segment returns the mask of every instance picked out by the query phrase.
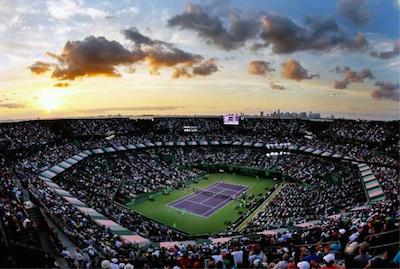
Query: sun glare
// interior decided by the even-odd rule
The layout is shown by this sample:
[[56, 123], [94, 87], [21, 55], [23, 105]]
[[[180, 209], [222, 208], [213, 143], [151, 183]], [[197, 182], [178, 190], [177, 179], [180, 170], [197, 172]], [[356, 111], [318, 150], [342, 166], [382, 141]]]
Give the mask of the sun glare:
[[40, 107], [44, 110], [49, 113], [55, 110], [59, 109], [60, 106], [62, 102], [62, 94], [63, 93], [52, 90], [53, 91], [44, 91], [39, 94], [38, 99], [38, 103]]

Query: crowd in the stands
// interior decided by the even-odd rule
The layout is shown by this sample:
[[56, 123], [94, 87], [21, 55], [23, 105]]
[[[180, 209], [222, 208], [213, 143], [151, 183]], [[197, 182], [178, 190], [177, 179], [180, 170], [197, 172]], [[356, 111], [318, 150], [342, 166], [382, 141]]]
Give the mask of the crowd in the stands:
[[350, 121], [336, 121], [328, 127], [329, 128], [324, 131], [324, 135], [330, 136], [333, 134], [338, 138], [346, 139], [363, 142], [371, 142], [382, 143], [386, 141], [393, 133], [391, 132], [396, 131], [395, 126], [386, 125], [381, 122], [360, 121], [356, 122]]
[[240, 238], [227, 242], [207, 242], [189, 245], [181, 243], [164, 247], [150, 247], [137, 252], [135, 258], [127, 259], [118, 255], [103, 260], [99, 265], [103, 268], [133, 268], [131, 266], [149, 268], [276, 268], [297, 268], [301, 269], [314, 268], [397, 268], [400, 264], [400, 254], [396, 246], [388, 247], [377, 251], [376, 245], [385, 242], [386, 238], [395, 235], [391, 232], [396, 226], [396, 205], [390, 204], [378, 204], [372, 207], [358, 210], [336, 219], [325, 220], [323, 225], [296, 231], [277, 232], [255, 238]]
[[1, 201], [0, 206], [0, 217], [7, 231], [11, 234], [15, 234], [24, 232], [28, 232], [33, 228], [31, 221], [28, 216], [25, 210], [23, 203], [22, 191], [16, 185], [11, 178], [7, 171], [0, 171], [0, 197]]
[[400, 186], [399, 171], [395, 169], [386, 167], [382, 167], [374, 166], [372, 170], [375, 176], [379, 182], [385, 193], [388, 199], [400, 201]]
[[55, 139], [56, 135], [45, 125], [41, 123], [37, 122], [33, 122], [27, 121], [29, 122], [4, 123], [0, 125], [0, 147], [4, 147], [8, 150], [22, 149], [27, 148], [34, 146], [46, 144], [54, 139]]
[[107, 216], [133, 231], [147, 237], [157, 236], [159, 240], [179, 237], [178, 233], [174, 237], [172, 231], [166, 227], [161, 226], [156, 223], [145, 221], [140, 216], [132, 214], [127, 209], [113, 204], [114, 197], [118, 192], [118, 198], [123, 201], [130, 201], [140, 194], [149, 193], [165, 188], [167, 186], [170, 188], [179, 188], [189, 179], [195, 177], [195, 173], [175, 166], [169, 165], [155, 154], [154, 150], [150, 150], [145, 152], [126, 154], [117, 158], [90, 158], [81, 164], [73, 168], [71, 172], [65, 174], [53, 180], [83, 202], [88, 206]]
[[66, 120], [65, 122], [66, 128], [70, 130], [73, 134], [78, 136], [97, 135], [104, 136], [108, 134], [128, 134], [134, 131], [135, 129], [133, 122], [127, 118], [106, 118], [102, 119], [86, 119]]
[[[60, 251], [71, 267], [92, 268], [149, 268], [166, 266], [172, 268], [227, 268], [242, 267], [265, 268], [331, 268], [344, 266], [348, 268], [396, 268], [400, 266], [398, 246], [389, 243], [398, 235], [400, 214], [399, 207], [400, 190], [399, 177], [399, 122], [334, 121], [316, 122], [302, 120], [246, 118], [237, 126], [224, 126], [221, 118], [159, 118], [142, 123], [125, 118], [6, 123], [0, 125], [0, 210], [1, 226], [8, 235], [23, 233], [33, 234], [37, 232], [23, 204], [22, 189], [16, 182], [20, 181], [36, 199], [38, 204], [78, 247], [72, 252], [66, 249]], [[151, 246], [145, 249], [129, 244], [109, 230], [99, 226], [89, 217], [55, 193], [37, 178], [37, 174], [85, 149], [151, 142], [201, 141], [238, 142], [256, 143], [288, 143], [329, 152], [372, 163], [371, 167], [385, 194], [385, 200], [374, 205], [365, 206], [366, 198], [356, 170], [350, 162], [345, 163], [299, 154], [267, 153], [261, 149], [227, 146], [216, 149], [210, 146], [192, 148], [168, 147], [137, 152], [89, 158], [53, 180], [89, 206], [137, 234], [160, 241], [185, 240], [184, 236], [174, 230], [130, 212], [112, 201], [116, 196], [123, 201], [167, 187], [178, 188], [198, 173], [185, 169], [191, 165], [197, 166], [209, 163], [229, 164], [277, 171], [294, 180], [283, 187], [265, 209], [258, 213], [248, 226], [248, 232], [255, 237], [239, 238], [226, 243], [209, 243], [190, 245], [179, 244], [165, 248]], [[301, 230], [289, 231], [284, 228], [295, 224], [305, 224]], [[223, 236], [235, 235], [232, 225]], [[253, 235], [263, 230], [268, 235]], [[184, 132], [189, 129], [197, 133]]]

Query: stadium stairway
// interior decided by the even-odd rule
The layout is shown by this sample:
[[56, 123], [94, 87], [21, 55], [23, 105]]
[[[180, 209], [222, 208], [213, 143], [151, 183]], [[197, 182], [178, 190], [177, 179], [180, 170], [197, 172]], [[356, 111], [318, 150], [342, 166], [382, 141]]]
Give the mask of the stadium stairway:
[[[24, 208], [30, 219], [34, 223], [38, 232], [38, 236], [37, 240], [32, 240], [32, 238], [27, 236], [24, 238], [19, 238], [17, 242], [12, 242], [18, 246], [30, 249], [36, 251], [44, 252], [46, 256], [53, 258], [57, 263], [60, 268], [69, 268], [64, 258], [56, 251], [57, 249], [54, 242], [50, 239], [49, 234], [49, 225], [41, 211], [30, 199], [30, 194], [29, 192], [18, 178], [15, 178], [15, 182], [18, 188], [22, 190], [22, 196], [24, 200]], [[32, 242], [36, 242], [38, 243], [32, 246]]]
[[374, 203], [385, 199], [385, 196], [382, 187], [381, 187], [379, 182], [374, 175], [371, 169], [367, 164], [363, 163], [359, 163], [358, 166], [361, 178], [361, 183], [362, 183], [369, 203]]

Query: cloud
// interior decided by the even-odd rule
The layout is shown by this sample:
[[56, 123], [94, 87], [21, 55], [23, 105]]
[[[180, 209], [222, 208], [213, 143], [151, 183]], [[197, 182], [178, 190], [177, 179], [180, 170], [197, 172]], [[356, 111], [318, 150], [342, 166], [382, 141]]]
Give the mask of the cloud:
[[269, 44], [267, 43], [255, 42], [250, 46], [250, 50], [254, 52], [256, 52], [260, 50], [269, 46]]
[[364, 79], [374, 79], [374, 76], [372, 72], [369, 68], [363, 68], [363, 69], [359, 71], [355, 71], [350, 68], [350, 67], [345, 66], [343, 67], [337, 66], [331, 71], [333, 71], [339, 74], [343, 74], [343, 79], [334, 82], [334, 88], [337, 89], [346, 89], [348, 85], [352, 82], [360, 83], [364, 82]]
[[339, 81], [335, 81], [334, 84], [334, 88], [337, 89], [346, 89], [349, 83], [349, 81], [347, 80], [341, 80]]
[[162, 67], [174, 67], [173, 78], [177, 78], [184, 77], [189, 78], [194, 75], [205, 76], [209, 75], [217, 71], [218, 69], [214, 59], [204, 60], [202, 56], [200, 55], [189, 53], [175, 47], [173, 44], [159, 40], [155, 40], [143, 35], [135, 28], [131, 28], [126, 30], [122, 31], [126, 38], [134, 43], [137, 49], [142, 51], [145, 59], [149, 66], [151, 74], [159, 74], [158, 70]]
[[105, 17], [109, 16], [108, 13], [100, 9], [95, 8], [91, 7], [87, 7], [77, 1], [71, 0], [58, 0], [54, 1], [47, 1], [47, 8], [50, 15], [56, 19], [64, 20], [77, 15], [85, 16], [89, 16], [93, 19], [105, 18]]
[[268, 85], [272, 88], [270, 89], [279, 90], [284, 90], [285, 88], [284, 86], [277, 84], [272, 81], [268, 83], [270, 84]]
[[64, 83], [60, 82], [53, 85], [54, 87], [63, 88], [71, 86], [70, 85], [70, 83]]
[[124, 70], [126, 73], [132, 74], [136, 72], [136, 68], [132, 66], [128, 67]]
[[112, 77], [119, 77], [121, 76], [117, 69], [121, 65], [126, 67], [127, 72], [135, 71], [133, 64], [145, 61], [150, 69], [150, 74], [159, 75], [159, 69], [163, 67], [180, 67], [184, 65], [190, 67], [193, 74], [198, 75], [205, 76], [218, 71], [214, 58], [206, 60], [200, 55], [190, 53], [177, 48], [173, 44], [166, 42], [152, 39], [143, 35], [135, 28], [131, 28], [126, 30], [122, 31], [126, 38], [134, 43], [133, 49], [129, 50], [116, 41], [110, 41], [103, 37], [98, 37], [90, 36], [81, 41], [68, 41], [60, 54], [48, 52], [47, 56], [55, 59], [56, 63], [52, 65], [48, 63], [37, 63], [29, 68], [35, 70], [41, 67], [46, 67], [48, 72], [53, 67], [52, 78], [60, 80], [74, 80], [78, 78], [96, 76], [100, 75]]
[[383, 81], [379, 81], [374, 84], [379, 88], [373, 91], [371, 95], [373, 99], [382, 100], [390, 100], [399, 102], [400, 100], [400, 87], [399, 83], [395, 84], [390, 82]]
[[347, 50], [354, 51], [361, 51], [366, 49], [369, 44], [362, 33], [358, 33], [354, 38], [349, 38], [334, 20], [329, 18], [321, 19], [308, 17], [306, 21], [307, 28], [298, 25], [288, 18], [277, 15], [267, 15], [263, 17], [262, 31], [260, 34], [260, 38], [264, 40], [265, 44], [271, 45], [273, 52], [280, 54], [292, 53], [298, 51], [314, 50], [318, 51], [329, 50], [336, 47]]
[[51, 64], [40, 61], [38, 61], [36, 62], [30, 66], [29, 67], [32, 73], [39, 74], [43, 74], [51, 70]]
[[371, 16], [370, 12], [368, 10], [367, 5], [365, 0], [339, 0], [337, 3], [337, 12], [342, 16], [353, 24], [357, 26], [362, 26], [367, 24], [368, 23]]
[[184, 77], [187, 78], [191, 78], [193, 76], [191, 72], [190, 71], [188, 66], [183, 66], [179, 67], [175, 67], [172, 76], [172, 78], [176, 79]]
[[218, 71], [218, 67], [216, 64], [214, 59], [208, 59], [193, 67], [193, 74], [196, 75], [202, 76], [206, 76], [210, 75], [215, 72]]
[[20, 103], [4, 102], [4, 100], [0, 100], [0, 108], [13, 109], [19, 109], [24, 108], [27, 106], [24, 104]]
[[206, 76], [210, 75], [215, 72], [218, 71], [218, 67], [215, 62], [215, 60], [211, 58], [212, 59], [205, 60], [196, 65], [188, 64], [183, 66], [175, 67], [172, 76], [172, 78], [177, 79], [183, 77], [187, 78], [191, 78], [194, 76]]
[[144, 59], [144, 55], [140, 50], [129, 51], [116, 41], [110, 41], [103, 37], [98, 37], [90, 36], [81, 41], [68, 41], [64, 47], [62, 52], [60, 55], [49, 53], [48, 54], [56, 59], [58, 62], [55, 67], [51, 77], [61, 80], [73, 80], [77, 78], [95, 76], [101, 75], [113, 77], [119, 77], [120, 75], [115, 66], [124, 65], [130, 65]]
[[122, 32], [127, 40], [129, 40], [133, 42], [137, 45], [146, 44], [144, 45], [149, 45], [151, 46], [156, 44], [157, 43], [150, 38], [140, 33], [137, 28], [133, 27], [131, 27], [131, 28], [123, 30], [122, 31]]
[[202, 56], [189, 53], [175, 47], [171, 44], [163, 41], [155, 40], [141, 34], [135, 27], [129, 29], [121, 31], [125, 36], [125, 38], [131, 41], [135, 44], [137, 50], [141, 51], [143, 54], [145, 59], [148, 63], [152, 74], [157, 74], [159, 68], [164, 67], [173, 67], [179, 64], [185, 64], [191, 65], [197, 62], [200, 62], [203, 58]]
[[307, 70], [301, 66], [301, 65], [298, 61], [291, 59], [287, 62], [282, 64], [282, 76], [285, 78], [300, 81], [304, 79], [311, 79], [315, 77], [317, 77], [320, 75], [312, 74], [314, 75], [309, 75]]
[[346, 39], [341, 46], [341, 48], [346, 49], [350, 51], [363, 51], [367, 49], [368, 47], [368, 42], [363, 33], [359, 32], [355, 35], [355, 37], [351, 39]]
[[201, 61], [203, 58], [202, 56], [189, 53], [174, 47], [168, 47], [164, 48], [158, 47], [152, 47], [144, 51], [146, 61], [147, 61], [152, 74], [158, 74], [158, 69], [162, 67], [173, 67], [182, 64], [192, 65]]
[[370, 56], [372, 57], [384, 59], [390, 59], [400, 55], [400, 40], [398, 40], [393, 43], [393, 49], [388, 51], [381, 51], [383, 52], [374, 51], [370, 52]]
[[228, 50], [236, 49], [244, 45], [245, 41], [255, 37], [259, 30], [259, 24], [258, 20], [254, 18], [246, 20], [239, 17], [239, 15], [231, 13], [228, 19], [228, 27], [225, 28], [220, 17], [210, 14], [210, 12], [205, 10], [201, 7], [191, 2], [189, 2], [184, 13], [174, 16], [168, 20], [168, 26], [173, 27], [178, 27], [182, 29], [192, 30], [197, 33], [200, 37], [205, 38], [208, 43], [223, 49]]
[[369, 68], [364, 68], [359, 71], [355, 71], [350, 68], [350, 67], [345, 66], [343, 67], [337, 66], [331, 71], [333, 71], [339, 74], [343, 74], [343, 78], [342, 80], [338, 80], [334, 82], [334, 88], [337, 89], [346, 89], [348, 85], [352, 82], [360, 83], [364, 82], [364, 79], [374, 79], [374, 76], [372, 72]]
[[350, 82], [363, 82], [365, 78], [366, 79], [374, 79], [374, 77], [370, 69], [368, 68], [364, 68], [360, 71], [359, 72], [349, 69], [344, 72], [344, 79]]
[[248, 71], [250, 74], [259, 75], [265, 75], [266, 73], [274, 71], [275, 70], [271, 67], [271, 63], [266, 61], [258, 60], [254, 60], [250, 62], [249, 63], [248, 67]]

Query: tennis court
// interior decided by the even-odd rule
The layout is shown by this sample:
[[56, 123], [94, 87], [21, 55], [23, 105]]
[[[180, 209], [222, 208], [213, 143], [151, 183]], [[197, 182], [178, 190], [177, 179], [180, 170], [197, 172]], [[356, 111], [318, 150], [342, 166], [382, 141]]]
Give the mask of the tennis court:
[[208, 217], [216, 212], [227, 204], [234, 199], [240, 196], [248, 187], [241, 185], [223, 182], [219, 181], [211, 185], [204, 189], [198, 190], [191, 194], [173, 202], [167, 205], [174, 208], [195, 214], [202, 217]]
[[[224, 187], [216, 183], [228, 183], [231, 185], [239, 186], [246, 189], [247, 196], [259, 197], [267, 192], [271, 188], [277, 183], [270, 179], [265, 179], [256, 180], [255, 176], [235, 175], [228, 173], [212, 173], [203, 178], [199, 178], [199, 181], [191, 184], [185, 188], [181, 188], [165, 194], [157, 196], [134, 205], [128, 205], [133, 211], [173, 228], [189, 234], [194, 235], [223, 232], [229, 224], [235, 222], [242, 214], [248, 210], [246, 207], [239, 207], [240, 203], [239, 199], [227, 201], [225, 205], [216, 210], [216, 212], [206, 217], [181, 209], [171, 206], [171, 204], [176, 204], [191, 195], [198, 194], [202, 190], [207, 190], [210, 186], [220, 187]], [[236, 192], [234, 187], [230, 193]], [[204, 199], [208, 199], [211, 195], [207, 195]], [[187, 211], [187, 214], [182, 214], [182, 211]]]

